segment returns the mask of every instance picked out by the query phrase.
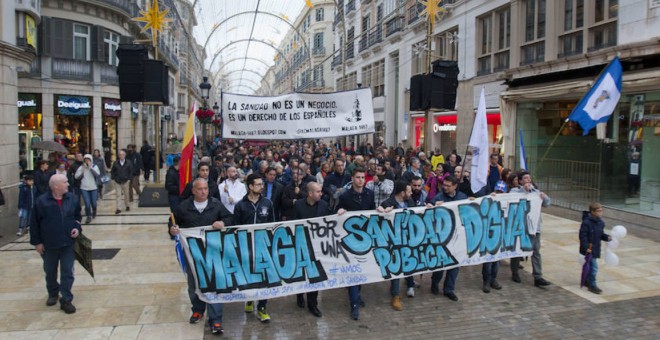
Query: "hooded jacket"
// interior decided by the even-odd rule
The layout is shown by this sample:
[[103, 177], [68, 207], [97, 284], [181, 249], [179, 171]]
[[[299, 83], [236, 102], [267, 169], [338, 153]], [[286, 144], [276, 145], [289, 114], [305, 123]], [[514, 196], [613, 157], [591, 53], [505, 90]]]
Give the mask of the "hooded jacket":
[[610, 235], [604, 233], [604, 227], [605, 225], [602, 219], [593, 216], [587, 211], [583, 211], [582, 221], [579, 232], [580, 247], [579, 251], [581, 255], [586, 255], [590, 243], [592, 247], [592, 254], [594, 258], [600, 258], [601, 252], [601, 241], [608, 241], [610, 236]]

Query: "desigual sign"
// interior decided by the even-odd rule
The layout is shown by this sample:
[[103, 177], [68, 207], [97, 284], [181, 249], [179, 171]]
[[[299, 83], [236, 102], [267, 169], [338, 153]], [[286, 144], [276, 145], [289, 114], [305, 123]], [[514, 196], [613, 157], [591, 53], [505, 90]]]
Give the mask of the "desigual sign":
[[57, 109], [59, 114], [64, 115], [88, 115], [90, 111], [91, 107], [91, 101], [89, 97], [83, 96], [73, 96], [61, 95], [57, 97]]
[[121, 115], [121, 109], [122, 111], [121, 102], [117, 99], [107, 98], [103, 98], [102, 101], [103, 111], [103, 115], [107, 117], [120, 117]]

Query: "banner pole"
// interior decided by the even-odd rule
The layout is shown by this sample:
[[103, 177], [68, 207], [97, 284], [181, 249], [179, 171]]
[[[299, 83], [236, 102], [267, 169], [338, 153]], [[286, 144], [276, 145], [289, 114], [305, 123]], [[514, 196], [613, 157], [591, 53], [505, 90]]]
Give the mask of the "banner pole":
[[[563, 130], [566, 124], [568, 123], [569, 119], [567, 118], [562, 125], [553, 139], [551, 143], [547, 149], [546, 150], [538, 166], [540, 169], [545, 160], [548, 153], [553, 146], [557, 139], [559, 135]], [[529, 169], [529, 163], [527, 166], [528, 166]]]

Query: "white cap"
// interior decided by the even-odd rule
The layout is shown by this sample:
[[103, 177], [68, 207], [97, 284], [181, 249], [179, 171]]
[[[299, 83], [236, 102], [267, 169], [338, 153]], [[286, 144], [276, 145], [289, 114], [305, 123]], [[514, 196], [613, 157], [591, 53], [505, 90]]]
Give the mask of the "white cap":
[[90, 158], [88, 159], [93, 160], [93, 158], [91, 154], [85, 154], [83, 158], [85, 159]]

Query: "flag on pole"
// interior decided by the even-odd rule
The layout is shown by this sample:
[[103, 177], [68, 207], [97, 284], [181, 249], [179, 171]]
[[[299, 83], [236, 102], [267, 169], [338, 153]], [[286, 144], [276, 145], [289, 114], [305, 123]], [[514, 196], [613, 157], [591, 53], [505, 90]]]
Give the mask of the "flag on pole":
[[184, 134], [183, 145], [181, 152], [180, 166], [179, 171], [180, 186], [179, 190], [181, 195], [186, 185], [192, 180], [192, 168], [194, 148], [196, 144], [195, 121], [196, 103], [194, 103], [191, 109]]
[[473, 147], [472, 148], [471, 185], [471, 190], [476, 193], [484, 187], [487, 183], [488, 172], [489, 164], [487, 119], [486, 114], [485, 93], [483, 87], [482, 89], [473, 127], [468, 145]]
[[622, 80], [622, 65], [616, 56], [605, 69], [592, 87], [580, 101], [571, 113], [568, 119], [579, 123], [583, 130], [583, 135], [587, 135], [591, 129], [595, 127], [598, 123], [602, 123], [606, 122], [612, 114], [621, 96]]
[[527, 170], [526, 157], [526, 155], [524, 147], [523, 136], [522, 129], [519, 129], [519, 133], [520, 151], [520, 169]]

